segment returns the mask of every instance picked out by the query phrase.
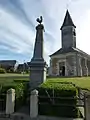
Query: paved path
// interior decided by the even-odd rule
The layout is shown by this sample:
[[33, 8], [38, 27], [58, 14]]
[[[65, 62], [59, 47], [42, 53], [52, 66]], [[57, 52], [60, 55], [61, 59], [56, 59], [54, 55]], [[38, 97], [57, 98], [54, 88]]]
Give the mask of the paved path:
[[39, 116], [36, 118], [31, 119], [29, 115], [24, 114], [20, 113], [15, 113], [11, 115], [10, 118], [0, 118], [0, 120], [84, 120], [80, 118], [67, 118], [53, 117], [49, 117], [43, 116]]
[[53, 117], [39, 116], [37, 118], [31, 119], [29, 115], [30, 114], [29, 109], [29, 107], [25, 106], [23, 107], [18, 111], [14, 113], [9, 117], [8, 115], [6, 119], [5, 117], [6, 117], [4, 113], [1, 113], [0, 116], [0, 120], [82, 120], [84, 119], [78, 118], [74, 119], [76, 118], [67, 118]]

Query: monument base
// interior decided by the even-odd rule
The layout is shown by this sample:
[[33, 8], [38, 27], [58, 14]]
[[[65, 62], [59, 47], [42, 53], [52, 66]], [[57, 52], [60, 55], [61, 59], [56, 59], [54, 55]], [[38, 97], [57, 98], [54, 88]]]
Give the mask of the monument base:
[[30, 67], [30, 90], [36, 89], [39, 85], [46, 81], [46, 78], [47, 66], [45, 62], [39, 63], [38, 61], [37, 63], [33, 62], [35, 63], [31, 62]]

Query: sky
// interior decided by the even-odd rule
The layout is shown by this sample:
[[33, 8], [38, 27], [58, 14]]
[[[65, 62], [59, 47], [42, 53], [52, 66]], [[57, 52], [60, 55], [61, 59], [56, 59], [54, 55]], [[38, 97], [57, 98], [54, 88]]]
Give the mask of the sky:
[[76, 26], [76, 42], [77, 48], [78, 48], [90, 54], [90, 0], [0, 0], [0, 60], [16, 60], [20, 63], [30, 61], [33, 55], [34, 46], [36, 34], [36, 31], [35, 26], [37, 25], [36, 18], [42, 15], [43, 17], [43, 22], [45, 30], [44, 35], [44, 57], [47, 63], [49, 64], [49, 55], [53, 53], [57, 50], [61, 48], [61, 33], [60, 28], [63, 22], [65, 15], [67, 9], [68, 9], [73, 21]]

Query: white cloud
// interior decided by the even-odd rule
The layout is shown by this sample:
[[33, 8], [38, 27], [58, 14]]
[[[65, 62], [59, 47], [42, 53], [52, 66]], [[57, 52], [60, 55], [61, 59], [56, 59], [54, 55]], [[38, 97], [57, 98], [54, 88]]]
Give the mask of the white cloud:
[[[33, 40], [34, 32], [28, 27], [30, 26], [27, 26], [24, 24], [18, 19], [11, 14], [4, 10], [5, 9], [0, 9], [1, 16], [0, 23], [0, 36], [4, 36], [5, 37], [7, 41], [6, 42], [12, 46], [15, 46], [16, 48], [16, 52], [22, 53], [22, 52], [26, 53], [25, 52], [29, 51], [31, 45], [32, 47], [34, 43]], [[2, 40], [1, 38], [0, 41]]]
[[78, 32], [77, 35], [77, 47], [80, 48], [86, 52], [90, 54], [90, 10], [88, 10], [82, 20], [80, 26], [76, 26], [79, 27], [80, 27]]
[[[41, 1], [33, 0], [21, 0], [19, 1], [17, 0], [15, 5], [15, 1], [13, 0], [13, 2], [9, 1], [6, 0], [8, 4], [4, 4], [5, 0], [0, 0], [0, 3], [4, 2], [3, 7], [0, 7], [0, 41], [2, 44], [1, 46], [0, 44], [0, 48], [3, 50], [2, 48], [7, 49], [18, 54], [23, 54], [26, 58], [26, 54], [28, 54], [28, 56], [32, 57], [35, 39], [35, 27], [37, 23], [36, 22], [36, 18], [41, 15], [43, 16], [44, 20], [45, 31], [44, 36], [44, 44], [45, 58], [47, 62], [49, 59], [49, 55], [56, 51], [57, 49], [61, 48], [61, 33], [60, 28], [63, 22], [63, 21], [65, 14], [67, 2], [69, 4], [69, 8], [68, 6], [72, 18], [77, 28], [76, 30], [77, 32], [77, 47], [78, 47], [85, 51], [89, 53], [90, 50], [89, 45], [89, 39], [90, 39], [89, 35], [89, 31], [90, 25], [89, 27], [90, 15], [90, 11], [88, 11], [90, 6], [90, 1], [88, 0], [87, 1], [87, 2], [84, 0], [62, 0], [64, 1], [58, 0], [39, 0]], [[16, 12], [15, 10], [16, 8]], [[31, 26], [30, 24], [31, 22]], [[34, 23], [34, 27], [33, 25]]]

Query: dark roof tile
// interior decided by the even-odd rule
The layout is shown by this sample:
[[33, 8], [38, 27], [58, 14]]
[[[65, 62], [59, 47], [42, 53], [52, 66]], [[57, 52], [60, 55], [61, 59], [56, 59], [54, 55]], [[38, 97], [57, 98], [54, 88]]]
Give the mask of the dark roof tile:
[[74, 26], [76, 29], [76, 26], [75, 26], [69, 13], [67, 9], [66, 13], [63, 24], [62, 23], [61, 29], [61, 31], [63, 27], [66, 26]]
[[62, 49], [62, 48], [58, 50], [54, 53], [49, 56], [51, 57], [55, 55], [63, 54], [71, 52], [74, 52], [79, 53], [86, 56], [90, 57], [90, 55], [79, 49], [77, 48], [71, 47], [67, 49]]

